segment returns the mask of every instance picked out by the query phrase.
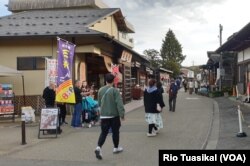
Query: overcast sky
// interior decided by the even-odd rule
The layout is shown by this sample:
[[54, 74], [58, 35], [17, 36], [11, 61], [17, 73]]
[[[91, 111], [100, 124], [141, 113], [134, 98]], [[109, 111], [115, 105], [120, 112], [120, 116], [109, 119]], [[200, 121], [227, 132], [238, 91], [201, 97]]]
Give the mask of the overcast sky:
[[[160, 51], [163, 39], [168, 30], [172, 29], [183, 48], [183, 54], [187, 55], [186, 60], [182, 64], [186, 66], [206, 64], [207, 60], [207, 51], [215, 51], [219, 46], [219, 24], [222, 24], [223, 28], [222, 37], [224, 43], [229, 36], [238, 31], [250, 21], [250, 14], [249, 12], [250, 0], [170, 0], [102, 0], [110, 7], [116, 7], [121, 8], [123, 14], [130, 23], [132, 23], [135, 29], [136, 33], [132, 35], [135, 41], [135, 51], [141, 53], [146, 49], [155, 49]], [[0, 14], [1, 16], [9, 14], [3, 4], [7, 4], [8, 0], [0, 0]]]

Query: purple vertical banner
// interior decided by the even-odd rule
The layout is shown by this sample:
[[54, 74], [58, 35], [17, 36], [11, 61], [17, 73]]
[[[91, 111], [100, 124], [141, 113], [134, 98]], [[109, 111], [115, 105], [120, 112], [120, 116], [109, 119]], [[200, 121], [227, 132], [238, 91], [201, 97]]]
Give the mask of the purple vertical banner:
[[57, 39], [58, 45], [58, 67], [57, 71], [58, 75], [57, 80], [56, 101], [58, 102], [69, 103], [75, 103], [75, 96], [72, 81], [72, 71], [73, 59], [75, 51], [75, 45], [69, 42], [59, 38]]

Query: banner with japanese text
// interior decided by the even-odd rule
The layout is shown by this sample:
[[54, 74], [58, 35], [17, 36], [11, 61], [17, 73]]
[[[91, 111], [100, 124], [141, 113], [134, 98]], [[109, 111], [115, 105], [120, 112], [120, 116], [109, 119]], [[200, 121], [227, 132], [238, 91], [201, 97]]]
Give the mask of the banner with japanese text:
[[46, 73], [45, 80], [45, 87], [49, 86], [50, 82], [53, 82], [56, 86], [57, 82], [57, 59], [51, 59], [47, 58], [45, 59], [46, 61], [46, 71], [45, 75]]
[[67, 41], [58, 38], [58, 63], [58, 74], [57, 81], [56, 100], [58, 102], [71, 103], [75, 103], [75, 96], [72, 81], [72, 75], [71, 71], [72, 71], [73, 60], [75, 49], [75, 45]]

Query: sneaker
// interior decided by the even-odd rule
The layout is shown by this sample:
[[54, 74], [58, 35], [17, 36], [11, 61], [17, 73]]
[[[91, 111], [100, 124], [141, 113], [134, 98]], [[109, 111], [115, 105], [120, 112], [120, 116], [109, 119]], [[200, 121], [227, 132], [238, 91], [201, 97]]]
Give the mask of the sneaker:
[[153, 137], [156, 136], [156, 133], [152, 132], [153, 133], [147, 133], [148, 138], [149, 137]]
[[65, 121], [62, 123], [67, 124], [69, 123]]
[[160, 129], [157, 128], [157, 130], [154, 129], [154, 131], [153, 129], [154, 133], [158, 134]]
[[84, 123], [82, 123], [82, 127], [85, 127]]
[[91, 128], [92, 126], [91, 122], [90, 124], [89, 122], [88, 128]]
[[102, 160], [102, 156], [101, 149], [100, 148], [96, 148], [95, 150], [95, 154], [97, 159]]
[[119, 153], [123, 151], [123, 148], [121, 147], [117, 147], [119, 148], [114, 148], [113, 151], [114, 155], [115, 154]]

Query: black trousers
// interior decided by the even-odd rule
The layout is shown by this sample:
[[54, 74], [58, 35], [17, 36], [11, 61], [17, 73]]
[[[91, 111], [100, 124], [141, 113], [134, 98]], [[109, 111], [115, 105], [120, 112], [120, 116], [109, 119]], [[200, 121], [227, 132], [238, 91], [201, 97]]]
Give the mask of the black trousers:
[[169, 110], [174, 112], [175, 111], [176, 103], [176, 96], [175, 96], [170, 97], [169, 95]]
[[112, 136], [114, 147], [114, 148], [118, 148], [119, 142], [119, 131], [121, 124], [120, 117], [113, 117], [115, 118], [101, 119], [101, 133], [99, 137], [98, 144], [98, 146], [102, 147], [105, 142], [107, 136], [109, 132], [110, 127], [112, 130]]
[[157, 130], [157, 126], [156, 128], [155, 124], [149, 124], [149, 131], [148, 131], [151, 135], [152, 133], [153, 128], [155, 130]]
[[64, 121], [65, 123], [66, 113], [66, 104], [57, 104], [57, 107], [60, 108], [59, 121], [59, 122], [61, 125]]

